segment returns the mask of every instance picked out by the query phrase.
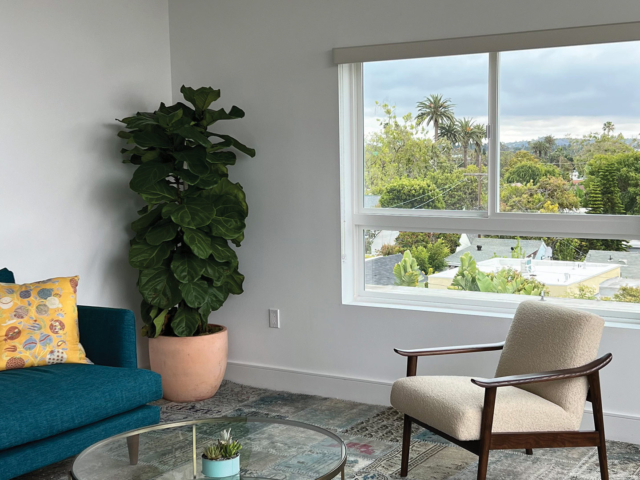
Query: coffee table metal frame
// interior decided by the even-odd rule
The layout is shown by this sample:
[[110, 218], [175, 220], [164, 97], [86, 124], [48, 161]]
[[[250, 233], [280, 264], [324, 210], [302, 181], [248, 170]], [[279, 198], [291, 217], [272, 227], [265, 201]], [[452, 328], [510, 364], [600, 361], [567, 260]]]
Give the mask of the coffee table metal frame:
[[[94, 444], [82, 451], [74, 461], [74, 466], [76, 461], [85, 455], [90, 454], [92, 450], [97, 449], [109, 442], [120, 439], [127, 439], [129, 456], [131, 465], [137, 465], [138, 459], [139, 435], [152, 431], [188, 426], [192, 425], [192, 440], [194, 480], [196, 477], [198, 455], [196, 449], [197, 435], [196, 431], [197, 425], [227, 422], [236, 423], [265, 423], [286, 425], [318, 432], [338, 442], [341, 448], [341, 461], [331, 470], [314, 480], [329, 480], [333, 478], [340, 472], [341, 480], [345, 480], [345, 467], [347, 459], [347, 451], [343, 440], [335, 434], [325, 429], [307, 423], [264, 417], [217, 417], [211, 418], [167, 423], [163, 423], [126, 432], [105, 439]], [[91, 480], [79, 477], [74, 474], [73, 464], [68, 476], [72, 480]], [[257, 478], [255, 477], [244, 477], [239, 478]]]

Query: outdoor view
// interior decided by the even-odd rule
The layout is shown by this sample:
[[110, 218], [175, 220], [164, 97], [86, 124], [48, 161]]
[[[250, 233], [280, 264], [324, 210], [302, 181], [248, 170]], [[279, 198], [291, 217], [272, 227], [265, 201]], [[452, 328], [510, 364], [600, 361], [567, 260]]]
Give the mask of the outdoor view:
[[542, 296], [572, 299], [640, 303], [640, 245], [636, 247], [623, 241], [532, 237], [482, 236], [469, 234], [428, 233], [367, 230], [365, 234], [365, 286], [370, 290], [386, 287], [408, 287], [493, 293]]
[[[593, 214], [640, 215], [640, 94], [636, 81], [640, 76], [640, 41], [615, 44], [569, 47], [501, 53], [500, 60], [500, 210], [504, 212], [587, 215]], [[448, 210], [487, 210], [487, 178], [488, 54], [369, 63], [364, 65], [365, 170], [365, 207]], [[481, 237], [472, 232], [457, 234], [367, 231], [365, 237], [367, 288], [384, 285], [535, 295], [640, 303], [640, 243], [635, 241], [529, 237]]]

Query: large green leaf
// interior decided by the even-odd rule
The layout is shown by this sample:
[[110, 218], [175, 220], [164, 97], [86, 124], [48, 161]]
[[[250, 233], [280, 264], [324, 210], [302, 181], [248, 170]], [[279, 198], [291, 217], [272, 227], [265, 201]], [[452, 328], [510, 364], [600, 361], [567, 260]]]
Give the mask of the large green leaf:
[[147, 242], [152, 245], [159, 245], [164, 242], [174, 239], [179, 229], [179, 226], [169, 220], [164, 220], [151, 227], [145, 236]]
[[185, 182], [190, 185], [196, 185], [200, 180], [202, 178], [184, 167], [180, 166], [180, 167], [176, 168], [177, 172], [177, 176]]
[[134, 142], [141, 147], [171, 148], [173, 144], [171, 137], [159, 126], [153, 126], [150, 128], [136, 132], [133, 135]]
[[150, 304], [143, 299], [141, 303], [140, 311], [141, 313], [141, 317], [144, 323], [148, 325], [152, 323], [154, 318], [159, 313], [159, 308]]
[[148, 162], [143, 164], [136, 169], [130, 182], [130, 188], [137, 193], [145, 193], [147, 189], [161, 180], [163, 180], [173, 171], [173, 165], [169, 163]]
[[156, 245], [152, 245], [146, 242], [142, 242], [134, 241], [129, 250], [129, 263], [133, 268], [142, 269], [147, 269], [159, 266], [169, 255], [173, 248], [173, 244], [166, 242]]
[[192, 336], [196, 331], [200, 323], [200, 316], [196, 310], [185, 306], [181, 306], [171, 320], [171, 326], [175, 334], [180, 337], [185, 337]]
[[170, 186], [166, 180], [162, 180], [146, 188], [144, 192], [138, 192], [144, 201], [150, 204], [155, 204], [167, 201], [175, 201], [177, 198], [177, 189]]
[[180, 110], [182, 111], [182, 118], [184, 119], [193, 120], [195, 112], [192, 108], [181, 102], [179, 102], [173, 105], [167, 106], [162, 102], [158, 111], [164, 114], [168, 115]]
[[197, 128], [193, 126], [187, 125], [176, 130], [175, 133], [188, 140], [191, 140], [202, 146], [207, 147], [211, 147], [211, 141]]
[[243, 288], [244, 276], [236, 270], [229, 275], [225, 279], [225, 284], [229, 292], [229, 293], [237, 295], [243, 293]]
[[228, 297], [229, 293], [225, 285], [217, 286], [209, 285], [208, 288], [207, 298], [204, 304], [200, 307], [199, 311], [205, 321], [211, 312], [211, 311], [215, 311], [222, 307], [222, 306]]
[[125, 124], [130, 130], [137, 129], [142, 129], [145, 127], [149, 127], [154, 125], [158, 125], [158, 121], [154, 118], [149, 116], [142, 115], [139, 113], [136, 115], [131, 117], [123, 118], [120, 122]]
[[161, 214], [163, 218], [169, 218], [172, 214], [178, 207], [179, 205], [175, 203], [168, 203], [163, 206]]
[[245, 218], [248, 213], [248, 207], [245, 194], [240, 184], [230, 182], [227, 178], [223, 178], [217, 185], [203, 193], [203, 198], [211, 198], [215, 207], [220, 198], [217, 197], [227, 195], [237, 199], [239, 204], [245, 211]]
[[209, 171], [206, 175], [201, 175], [196, 183], [197, 186], [203, 189], [208, 189], [214, 187], [223, 177], [218, 173], [218, 169], [213, 166], [209, 166]]
[[235, 106], [232, 106], [228, 113], [223, 109], [215, 110], [207, 109], [204, 113], [204, 119], [201, 123], [205, 126], [209, 126], [216, 122], [220, 120], [226, 120], [242, 118], [245, 116], [245, 112], [241, 109]]
[[195, 89], [183, 85], [180, 90], [186, 100], [195, 106], [196, 112], [201, 112], [207, 109], [211, 104], [213, 102], [219, 99], [220, 95], [220, 90], [215, 90], [210, 87], [203, 87]]
[[155, 328], [154, 338], [157, 338], [160, 334], [162, 332], [166, 317], [166, 316], [169, 311], [169, 309], [164, 309], [153, 319], [153, 323]]
[[194, 228], [200, 227], [209, 224], [215, 214], [215, 209], [208, 200], [199, 197], [191, 198], [187, 197], [184, 202], [172, 210], [171, 217], [174, 222], [183, 227]]
[[162, 210], [162, 205], [158, 205], [152, 210], [147, 213], [143, 214], [140, 218], [131, 223], [131, 227], [134, 232], [138, 233], [146, 230], [158, 220], [160, 219]]
[[198, 175], [203, 175], [208, 173], [210, 169], [207, 159], [207, 154], [206, 150], [203, 146], [200, 145], [180, 151], [172, 152], [173, 157], [175, 158], [180, 162], [186, 163], [189, 167], [190, 171]]
[[168, 128], [175, 124], [182, 116], [183, 112], [180, 108], [170, 113], [157, 112], [157, 119], [160, 126], [164, 128]]
[[235, 153], [226, 151], [217, 152], [212, 152], [208, 153], [206, 158], [208, 162], [215, 164], [234, 165], [236, 162], [236, 157]]
[[232, 137], [228, 135], [212, 133], [210, 134], [217, 137], [227, 142], [230, 142], [233, 147], [251, 157], [255, 157], [255, 149], [246, 146]]
[[219, 262], [213, 258], [209, 257], [206, 261], [205, 265], [205, 269], [203, 275], [213, 280], [213, 286], [219, 286], [223, 284], [227, 275], [229, 275], [232, 271], [230, 262]]
[[202, 259], [205, 259], [211, 255], [211, 238], [206, 234], [200, 230], [188, 228], [184, 228], [184, 242], [190, 247], [194, 254]]
[[175, 254], [171, 263], [171, 268], [177, 280], [183, 283], [192, 282], [200, 278], [204, 271], [206, 266], [206, 262], [197, 256], [187, 253], [180, 252]]
[[197, 308], [201, 306], [206, 302], [208, 294], [208, 285], [206, 281], [202, 280], [197, 280], [189, 283], [181, 283], [179, 287], [181, 291], [184, 300], [190, 307]]
[[169, 268], [163, 265], [155, 268], [141, 270], [139, 275], [138, 286], [143, 297], [149, 304], [157, 306], [164, 309], [172, 307], [180, 302], [182, 298], [178, 282]]
[[245, 221], [234, 218], [230, 218], [216, 215], [212, 220], [210, 224], [210, 228], [213, 235], [230, 240], [238, 237], [243, 232], [246, 227]]
[[211, 240], [211, 245], [213, 257], [220, 262], [230, 262], [233, 269], [238, 264], [238, 260], [236, 252], [229, 246], [227, 240], [217, 237], [213, 237]]

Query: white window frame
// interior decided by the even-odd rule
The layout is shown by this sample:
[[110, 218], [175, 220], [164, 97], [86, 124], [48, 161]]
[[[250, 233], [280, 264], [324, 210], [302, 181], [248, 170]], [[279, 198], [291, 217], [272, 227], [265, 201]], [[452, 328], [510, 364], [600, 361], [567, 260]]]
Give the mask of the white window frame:
[[[444, 233], [473, 233], [497, 235], [544, 236], [635, 240], [640, 238], [640, 216], [626, 216], [563, 214], [509, 213], [499, 211], [499, 76], [499, 52], [486, 52], [489, 56], [488, 162], [488, 200], [487, 211], [406, 210], [364, 207], [364, 119], [363, 96], [363, 63], [339, 63], [340, 157], [341, 163], [342, 276], [343, 303], [510, 317], [519, 303], [532, 297], [515, 295], [460, 292], [422, 289], [418, 295], [416, 289], [402, 287], [365, 289], [364, 270], [364, 230], [416, 231]], [[630, 304], [547, 298], [549, 302], [559, 302], [598, 313], [613, 322], [640, 324], [640, 309], [637, 304]], [[428, 48], [420, 50], [423, 57], [446, 55], [451, 51], [445, 39], [431, 42], [417, 42], [430, 44]], [[373, 46], [333, 50], [346, 58], [362, 56], [367, 60], [371, 60], [371, 50], [386, 46]], [[606, 33], [613, 31], [608, 26], [588, 27], [595, 43], [606, 43]], [[563, 40], [558, 46], [577, 44], [589, 44], [587, 32], [582, 31], [580, 40], [573, 43]], [[460, 39], [451, 39], [452, 45], [459, 47]], [[640, 40], [640, 30], [635, 29], [633, 34]], [[468, 44], [477, 49], [478, 39]], [[433, 42], [438, 43], [441, 53], [434, 49]], [[382, 48], [382, 52], [388, 55], [389, 49]], [[399, 54], [396, 58], [411, 58]], [[622, 40], [614, 36], [613, 42]], [[550, 35], [544, 35], [547, 43]]]

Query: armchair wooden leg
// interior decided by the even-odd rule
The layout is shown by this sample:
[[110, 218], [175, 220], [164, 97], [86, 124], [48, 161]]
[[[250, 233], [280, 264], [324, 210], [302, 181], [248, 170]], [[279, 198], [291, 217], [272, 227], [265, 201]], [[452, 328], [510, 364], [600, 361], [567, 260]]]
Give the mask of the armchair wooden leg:
[[599, 437], [598, 455], [600, 468], [601, 480], [609, 480], [604, 426], [602, 402], [599, 376], [599, 372], [596, 372], [588, 376], [591, 400], [593, 412], [595, 429], [598, 433]]
[[411, 419], [408, 415], [404, 415], [404, 423], [402, 445], [401, 467], [400, 472], [400, 477], [406, 477], [408, 473], [409, 454], [411, 442], [412, 423]]
[[496, 395], [497, 387], [485, 389], [484, 405], [483, 408], [481, 425], [480, 442], [479, 462], [478, 467], [477, 480], [486, 480], [489, 454], [491, 443], [492, 425], [493, 421]]
[[526, 455], [533, 455], [533, 449], [526, 449]]

